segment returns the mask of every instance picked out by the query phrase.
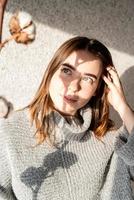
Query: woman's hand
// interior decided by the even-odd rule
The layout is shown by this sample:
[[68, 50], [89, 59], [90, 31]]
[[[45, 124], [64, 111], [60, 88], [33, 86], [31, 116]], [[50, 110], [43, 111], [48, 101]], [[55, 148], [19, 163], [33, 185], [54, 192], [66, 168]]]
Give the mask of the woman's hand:
[[109, 102], [113, 107], [119, 114], [122, 119], [124, 122], [129, 132], [131, 132], [132, 128], [134, 128], [134, 114], [132, 110], [127, 103], [122, 86], [118, 75], [114, 67], [111, 66], [107, 68], [108, 72], [108, 77], [104, 76], [103, 75], [103, 80], [104, 80], [108, 87], [108, 92], [107, 97]]
[[103, 75], [103, 80], [104, 80], [108, 87], [107, 92], [108, 92], [107, 97], [109, 102], [117, 112], [121, 112], [119, 111], [123, 109], [121, 108], [126, 104], [127, 104], [123, 90], [119, 77], [114, 67], [107, 67], [108, 75], [108, 77], [104, 76]]

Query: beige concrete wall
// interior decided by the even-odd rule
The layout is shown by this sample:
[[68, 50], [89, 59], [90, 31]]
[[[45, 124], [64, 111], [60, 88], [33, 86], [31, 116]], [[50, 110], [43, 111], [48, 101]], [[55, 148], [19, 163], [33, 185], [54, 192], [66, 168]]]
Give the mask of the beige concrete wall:
[[[18, 9], [23, 10], [31, 14], [36, 24], [37, 30], [36, 40], [31, 44], [27, 46], [15, 43], [14, 41], [9, 42], [2, 50], [0, 53], [0, 95], [4, 96], [14, 104], [14, 108], [17, 109], [26, 105], [29, 103], [38, 87], [46, 67], [55, 50], [59, 47], [59, 45], [67, 39], [75, 35], [82, 35], [99, 39], [102, 42], [109, 47], [119, 74], [125, 86], [125, 91], [129, 102], [134, 108], [134, 83], [133, 79], [134, 75], [134, 0], [81, 0], [9, 0], [6, 9], [4, 20], [3, 35], [3, 39], [8, 38], [10, 35], [8, 28], [8, 22], [14, 11]], [[116, 119], [116, 115], [113, 111], [114, 115], [113, 119]]]

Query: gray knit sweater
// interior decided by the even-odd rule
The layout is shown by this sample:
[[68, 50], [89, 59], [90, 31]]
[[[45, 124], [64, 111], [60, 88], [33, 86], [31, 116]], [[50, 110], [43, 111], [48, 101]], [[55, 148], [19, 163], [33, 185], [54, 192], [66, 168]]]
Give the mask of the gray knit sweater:
[[46, 142], [36, 147], [32, 147], [37, 143], [34, 136], [36, 130], [34, 126], [31, 126], [29, 114], [28, 110], [25, 110], [16, 112], [8, 119], [0, 121], [0, 200], [82, 200], [130, 200], [134, 199], [131, 188], [130, 181], [134, 176], [134, 131], [129, 138], [126, 129], [121, 128], [117, 131], [110, 131], [103, 137], [103, 142], [96, 139], [93, 132], [89, 130], [91, 119], [91, 110], [89, 108], [81, 111], [81, 115], [83, 118], [83, 123], [77, 126], [74, 120], [70, 125], [58, 112], [54, 112], [54, 120], [57, 125], [56, 132], [56, 141], [55, 146], [52, 147]]

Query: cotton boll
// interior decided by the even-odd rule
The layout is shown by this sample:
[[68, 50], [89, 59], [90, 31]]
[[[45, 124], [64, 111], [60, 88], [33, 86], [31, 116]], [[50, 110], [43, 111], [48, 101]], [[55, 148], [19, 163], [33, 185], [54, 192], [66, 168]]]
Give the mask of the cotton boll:
[[15, 40], [16, 40], [16, 42], [28, 44], [26, 43], [30, 42], [35, 39], [35, 24], [33, 23], [31, 15], [25, 12], [21, 11], [19, 13], [18, 11], [17, 17], [19, 24], [19, 25], [21, 29], [19, 37], [17, 36]]
[[30, 14], [23, 11], [19, 12], [18, 11], [18, 16], [17, 17], [19, 21], [19, 24], [21, 28], [22, 29], [30, 24], [32, 20], [32, 16]]
[[35, 34], [31, 34], [29, 35], [28, 36], [28, 37], [30, 40], [34, 40], [35, 38]]
[[27, 44], [29, 42], [29, 38], [27, 33], [23, 32], [21, 32], [15, 37], [15, 41], [18, 43], [20, 43]]
[[17, 20], [16, 16], [12, 16], [9, 22], [9, 29], [11, 34], [13, 34], [19, 32], [21, 28], [20, 27], [18, 19]]
[[23, 29], [23, 32], [24, 30], [27, 34], [31, 34], [35, 33], [35, 26], [32, 22], [32, 24], [27, 27], [28, 28]]
[[32, 20], [32, 16], [30, 14], [23, 11], [19, 11], [16, 13], [14, 13], [9, 22], [9, 30], [11, 34], [11, 37], [7, 39], [3, 42], [0, 45], [0, 50], [4, 47], [6, 43], [13, 39], [18, 43], [27, 44], [31, 42], [35, 39], [36, 29], [35, 25]]
[[32, 20], [32, 16], [29, 14], [23, 11], [18, 11], [11, 19], [9, 25], [10, 31], [13, 36], [14, 40], [18, 43], [20, 43], [27, 44], [35, 39], [35, 25]]
[[32, 24], [27, 27], [28, 28], [23, 29], [24, 32], [28, 34], [28, 38], [33, 39], [35, 38], [35, 24], [33, 22]]

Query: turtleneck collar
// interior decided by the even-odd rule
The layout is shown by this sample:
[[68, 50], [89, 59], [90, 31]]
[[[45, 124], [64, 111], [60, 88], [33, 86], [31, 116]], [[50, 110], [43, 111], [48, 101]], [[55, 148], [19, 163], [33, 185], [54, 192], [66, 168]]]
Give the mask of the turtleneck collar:
[[54, 122], [59, 130], [60, 140], [78, 140], [82, 139], [85, 134], [89, 129], [91, 122], [92, 115], [92, 111], [90, 107], [88, 105], [80, 110], [80, 115], [82, 119], [82, 120], [81, 124], [80, 121], [78, 124], [78, 119], [77, 119], [74, 117], [71, 118], [69, 123], [66, 117], [60, 114], [59, 112], [55, 111], [53, 113], [53, 118]]

